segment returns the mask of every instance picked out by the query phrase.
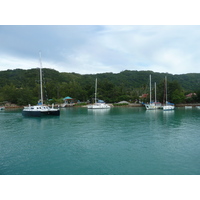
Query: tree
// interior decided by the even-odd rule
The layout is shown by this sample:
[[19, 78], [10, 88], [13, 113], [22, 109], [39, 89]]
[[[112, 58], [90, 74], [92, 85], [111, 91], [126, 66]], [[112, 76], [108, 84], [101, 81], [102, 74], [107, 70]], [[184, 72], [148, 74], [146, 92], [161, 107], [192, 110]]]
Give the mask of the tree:
[[175, 104], [183, 103], [185, 101], [185, 97], [184, 93], [177, 89], [176, 90], [172, 92], [171, 97], [171, 101]]
[[168, 85], [168, 101], [175, 103], [175, 104], [180, 103], [184, 103], [185, 101], [185, 96], [183, 90], [178, 81], [171, 81], [173, 82], [169, 82]]

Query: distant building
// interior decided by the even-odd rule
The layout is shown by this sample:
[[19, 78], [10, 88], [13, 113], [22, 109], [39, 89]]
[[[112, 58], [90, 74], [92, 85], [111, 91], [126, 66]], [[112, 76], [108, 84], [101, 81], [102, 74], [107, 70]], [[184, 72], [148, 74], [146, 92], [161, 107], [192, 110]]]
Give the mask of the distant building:
[[60, 106], [62, 107], [74, 106], [74, 99], [68, 96], [64, 98], [63, 99], [64, 103]]
[[196, 93], [190, 93], [186, 95], [186, 98], [193, 98], [191, 97], [196, 96]]
[[146, 102], [146, 100], [148, 96], [148, 94], [141, 94], [143, 95], [139, 96], [139, 103], [143, 103], [145, 100]]
[[64, 98], [63, 99], [65, 104], [70, 104], [75, 103], [73, 101], [74, 99], [68, 96]]
[[148, 96], [148, 94], [142, 94], [142, 95], [138, 97], [141, 99], [149, 97]]

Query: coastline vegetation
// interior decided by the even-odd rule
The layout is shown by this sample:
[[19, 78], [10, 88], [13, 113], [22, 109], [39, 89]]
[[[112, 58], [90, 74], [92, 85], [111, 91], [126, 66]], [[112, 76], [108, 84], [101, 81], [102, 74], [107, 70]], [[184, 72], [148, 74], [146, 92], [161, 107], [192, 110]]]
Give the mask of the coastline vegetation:
[[128, 106], [130, 104], [126, 103], [113, 103], [113, 106]]
[[[72, 97], [74, 102], [81, 101], [84, 105], [88, 102], [92, 103], [94, 96], [94, 83], [96, 78], [98, 78], [98, 98], [103, 100], [108, 103], [127, 101], [131, 103], [144, 103], [149, 102], [149, 95], [143, 97], [142, 94], [149, 94], [149, 75], [152, 74], [152, 83], [157, 82], [157, 100], [163, 103], [164, 93], [164, 77], [167, 76], [168, 82], [168, 100], [176, 104], [185, 103], [195, 103], [200, 102], [200, 74], [196, 73], [190, 74], [174, 75], [166, 73], [160, 73], [149, 71], [134, 71], [126, 70], [116, 74], [114, 73], [90, 74], [82, 75], [75, 73], [61, 73], [52, 69], [43, 69], [43, 87], [45, 103], [55, 103], [59, 104], [63, 103], [63, 98], [67, 96]], [[36, 104], [40, 97], [39, 68], [26, 70], [18, 69], [12, 70], [0, 71], [0, 104], [8, 102], [21, 106], [31, 104]], [[154, 96], [154, 87], [152, 90], [152, 100]], [[186, 94], [194, 94], [188, 98]]]

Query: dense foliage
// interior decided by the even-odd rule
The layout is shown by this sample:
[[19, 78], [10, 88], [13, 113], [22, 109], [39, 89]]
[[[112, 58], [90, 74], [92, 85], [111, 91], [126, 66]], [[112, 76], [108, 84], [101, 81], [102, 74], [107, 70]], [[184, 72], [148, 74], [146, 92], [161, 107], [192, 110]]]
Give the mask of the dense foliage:
[[[157, 100], [163, 103], [164, 93], [164, 79], [167, 75], [168, 85], [168, 100], [175, 103], [196, 102], [200, 102], [200, 74], [192, 74], [174, 75], [166, 73], [157, 73], [150, 71], [123, 71], [117, 74], [109, 73], [82, 75], [74, 73], [61, 73], [52, 69], [43, 69], [44, 100], [51, 99], [55, 102], [61, 103], [63, 98], [67, 96], [70, 96], [77, 100], [84, 102], [88, 101], [92, 102], [94, 95], [95, 78], [98, 78], [98, 98], [111, 103], [122, 101], [137, 102], [140, 100], [144, 102], [149, 102], [149, 95], [145, 98], [141, 99], [140, 95], [147, 93], [149, 94], [149, 76], [151, 73], [152, 79], [152, 85], [155, 81], [157, 84]], [[0, 71], [0, 102], [9, 102], [20, 105], [35, 104], [40, 98], [39, 75], [39, 69], [21, 70], [23, 69], [16, 69], [14, 70]], [[187, 93], [194, 93], [198, 94], [188, 99], [184, 98]], [[152, 87], [152, 99], [154, 95], [154, 88]]]

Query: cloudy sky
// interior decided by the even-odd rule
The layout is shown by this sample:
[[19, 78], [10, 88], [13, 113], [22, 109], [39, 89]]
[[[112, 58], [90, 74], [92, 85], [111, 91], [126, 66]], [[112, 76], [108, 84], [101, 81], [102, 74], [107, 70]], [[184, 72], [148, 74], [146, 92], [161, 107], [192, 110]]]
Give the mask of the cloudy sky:
[[39, 67], [39, 52], [42, 51], [42, 62], [44, 68], [52, 68], [61, 72], [74, 72], [82, 74], [91, 74], [109, 72], [118, 73], [124, 70], [151, 70], [157, 72], [166, 72], [174, 74], [193, 73], [200, 73], [200, 26], [174, 25], [171, 26], [167, 25], [114, 25], [113, 26], [107, 25], [48, 25], [50, 26], [41, 25], [37, 26], [33, 25], [25, 25], [9, 26], [0, 25], [0, 70], [14, 69], [18, 68], [27, 69]]

